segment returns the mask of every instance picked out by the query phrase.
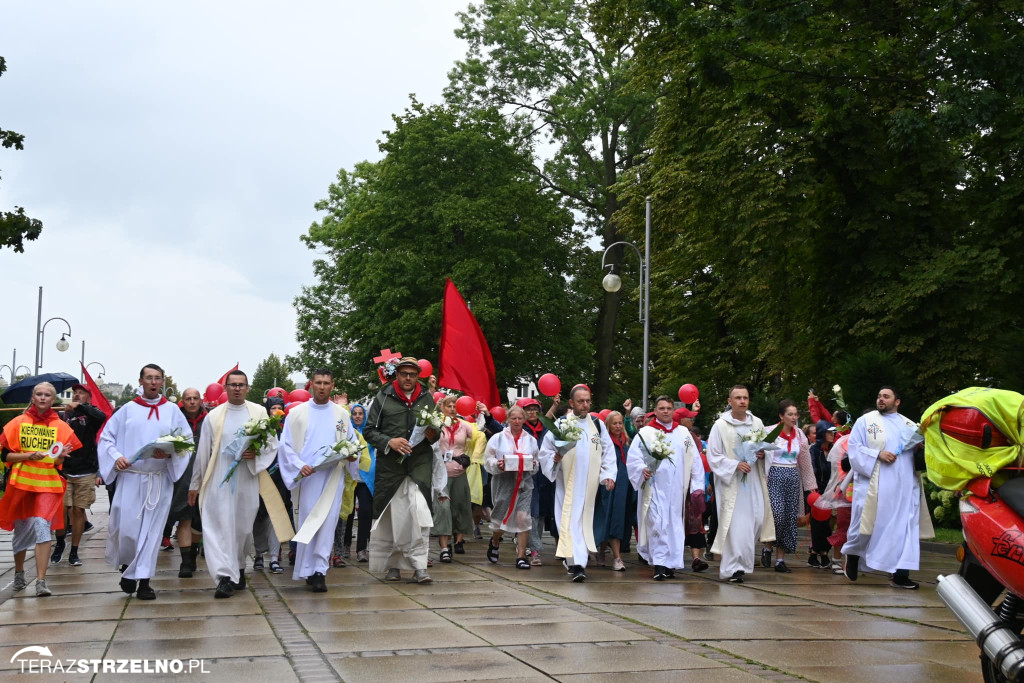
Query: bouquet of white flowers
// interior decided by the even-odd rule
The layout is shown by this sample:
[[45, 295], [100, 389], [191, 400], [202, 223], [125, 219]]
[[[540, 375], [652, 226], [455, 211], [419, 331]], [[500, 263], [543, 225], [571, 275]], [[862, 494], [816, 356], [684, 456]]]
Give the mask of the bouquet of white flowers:
[[552, 434], [556, 448], [563, 456], [574, 447], [576, 443], [583, 435], [583, 429], [579, 423], [579, 419], [574, 413], [570, 412], [568, 414], [553, 422], [546, 417], [540, 417], [540, 421]]
[[845, 425], [839, 427], [839, 431], [843, 431], [852, 427], [853, 421], [852, 414], [847, 405], [843, 396], [841, 386], [837, 384], [832, 386], [832, 388], [837, 406], [847, 414], [847, 421]]
[[[638, 433], [645, 462], [645, 466], [651, 471], [652, 475], [655, 474], [662, 461], [667, 460], [674, 463], [671, 457], [672, 447], [670, 442], [664, 433], [659, 431], [655, 435], [653, 440], [650, 444], [643, 438], [642, 434]], [[646, 480], [641, 487], [642, 489], [647, 484]]]
[[[328, 448], [323, 448], [321, 453], [317, 457], [321, 458], [312, 468], [314, 472], [328, 468], [344, 460], [354, 460], [359, 454], [361, 448], [359, 443], [350, 441], [347, 439], [343, 439]], [[300, 474], [294, 480], [296, 483], [302, 479], [304, 475]]]
[[158, 451], [171, 455], [185, 455], [193, 450], [195, 446], [191, 438], [183, 436], [180, 429], [176, 428], [169, 433], [142, 447], [129, 459], [129, 463], [133, 464], [140, 459], [151, 458]]
[[[752, 468], [757, 462], [757, 452], [766, 451], [781, 450], [774, 443], [782, 430], [784, 424], [780, 423], [772, 432], [766, 435], [763, 428], [755, 427], [745, 434], [740, 436], [740, 442], [736, 450], [738, 461], [748, 463]], [[742, 481], [746, 484], [747, 473], [743, 473]]]
[[240, 428], [230, 443], [222, 449], [222, 455], [232, 459], [232, 463], [221, 484], [222, 485], [232, 478], [246, 450], [253, 450], [257, 452], [265, 448], [270, 438], [277, 435], [277, 430], [283, 422], [283, 416], [273, 416], [268, 418], [250, 419]]
[[425, 433], [428, 428], [434, 429], [435, 431], [440, 432], [442, 428], [453, 424], [452, 418], [445, 415], [437, 407], [423, 407], [416, 415], [416, 424], [409, 439], [410, 446], [415, 447], [425, 438]]

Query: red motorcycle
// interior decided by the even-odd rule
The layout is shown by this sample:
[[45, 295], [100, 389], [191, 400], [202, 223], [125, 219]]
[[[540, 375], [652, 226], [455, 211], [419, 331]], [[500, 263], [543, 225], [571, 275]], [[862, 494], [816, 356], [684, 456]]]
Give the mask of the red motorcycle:
[[[1007, 467], [989, 477], [977, 478], [970, 482], [960, 496], [959, 506], [965, 541], [956, 554], [961, 564], [957, 576], [939, 576], [938, 595], [975, 639], [979, 647], [983, 677], [986, 682], [1024, 680], [1024, 641], [1020, 638], [1024, 625], [1024, 475], [1017, 467]], [[1009, 440], [977, 408], [945, 408], [941, 418], [941, 430], [944, 435], [983, 449], [1010, 444]], [[993, 486], [993, 477], [1002, 484]]]

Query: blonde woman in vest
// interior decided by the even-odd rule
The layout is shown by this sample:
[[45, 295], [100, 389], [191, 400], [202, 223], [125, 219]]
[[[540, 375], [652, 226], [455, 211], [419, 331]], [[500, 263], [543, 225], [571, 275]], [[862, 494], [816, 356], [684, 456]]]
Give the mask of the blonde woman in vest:
[[[57, 471], [71, 450], [83, 447], [69, 425], [61, 420], [52, 407], [56, 394], [54, 386], [47, 381], [33, 387], [31, 404], [26, 411], [6, 424], [0, 434], [0, 458], [11, 470], [5, 494], [0, 501], [0, 528], [13, 532], [12, 545], [15, 561], [14, 591], [22, 591], [27, 585], [24, 574], [24, 563], [28, 549], [34, 549], [36, 569], [36, 595], [40, 597], [52, 595], [45, 580], [50, 555], [51, 531], [64, 529], [63, 503], [65, 484]], [[50, 449], [57, 443], [64, 444], [57, 458], [51, 456]]]

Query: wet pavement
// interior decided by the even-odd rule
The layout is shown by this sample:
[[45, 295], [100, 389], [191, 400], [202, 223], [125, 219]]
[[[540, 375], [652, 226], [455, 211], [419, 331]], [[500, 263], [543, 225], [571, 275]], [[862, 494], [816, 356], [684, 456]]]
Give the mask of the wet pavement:
[[[716, 562], [706, 573], [678, 572], [675, 580], [653, 583], [650, 570], [627, 555], [627, 572], [615, 573], [608, 567], [590, 567], [586, 584], [572, 584], [547, 546], [543, 566], [517, 571], [512, 543], [503, 544], [497, 566], [485, 560], [486, 541], [469, 541], [453, 564], [440, 564], [434, 547], [433, 584], [383, 583], [356, 562], [327, 573], [328, 593], [312, 594], [304, 583], [293, 581], [286, 561], [284, 574], [252, 573], [248, 588], [225, 600], [213, 600], [214, 583], [202, 562], [195, 579], [177, 579], [178, 552], [160, 552], [155, 601], [139, 601], [118, 591], [118, 574], [102, 560], [106, 535], [106, 498], [102, 487], [90, 517], [97, 528], [82, 540], [82, 567], [69, 567], [66, 558], [47, 572], [53, 597], [35, 598], [34, 584], [14, 595], [9, 532], [0, 535], [0, 678], [12, 677], [32, 654], [11, 658], [26, 645], [49, 646], [52, 666], [59, 660], [202, 660], [202, 680], [295, 681], [455, 681], [466, 680], [657, 681], [856, 680], [864, 682], [902, 680], [981, 681], [977, 648], [935, 594], [935, 575], [956, 572], [956, 560], [948, 553], [923, 551], [919, 592], [891, 588], [885, 575], [865, 573], [857, 583], [805, 565], [806, 539], [790, 563], [793, 574], [758, 569], [740, 586], [718, 580]], [[159, 679], [173, 675], [81, 673], [37, 673], [38, 680]]]

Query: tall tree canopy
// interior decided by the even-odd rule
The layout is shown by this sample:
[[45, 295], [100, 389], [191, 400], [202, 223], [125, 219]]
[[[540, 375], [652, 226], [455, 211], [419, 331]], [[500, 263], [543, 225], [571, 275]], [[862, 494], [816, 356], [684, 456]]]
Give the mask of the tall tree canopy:
[[[458, 107], [496, 106], [513, 120], [523, 134], [541, 139], [552, 152], [547, 162], [530, 167], [545, 187], [557, 193], [584, 219], [582, 227], [599, 237], [603, 249], [622, 239], [614, 216], [622, 205], [615, 185], [621, 173], [634, 165], [650, 126], [654, 99], [646, 90], [625, 90], [635, 30], [628, 24], [616, 25], [626, 38], [616, 43], [601, 43], [591, 24], [592, 1], [586, 0], [486, 0], [459, 14], [461, 25], [455, 34], [469, 43], [468, 56], [451, 72], [447, 100]], [[588, 293], [598, 312], [596, 323], [589, 328], [597, 356], [591, 361], [595, 402], [605, 403], [622, 357], [636, 364], [637, 341], [616, 335], [624, 328], [616, 321], [622, 292], [608, 293], [593, 287]], [[609, 253], [609, 262], [620, 268], [624, 256], [621, 246]], [[601, 280], [597, 261], [586, 277]]]
[[297, 298], [299, 353], [289, 361], [305, 371], [322, 364], [334, 369], [341, 387], [358, 396], [377, 380], [372, 359], [384, 347], [436, 361], [440, 332], [442, 295], [446, 276], [453, 280], [469, 304], [489, 342], [502, 388], [550, 370], [583, 377], [593, 358], [584, 311], [570, 284], [585, 256], [579, 236], [573, 232], [573, 217], [532, 173], [532, 148], [496, 110], [425, 106], [415, 101], [404, 114], [394, 117], [395, 127], [379, 145], [384, 157], [379, 163], [359, 163], [353, 171], [340, 171], [326, 198], [315, 206], [325, 214], [302, 239], [320, 255], [313, 264], [317, 281]]
[[911, 374], [918, 395], [928, 400], [973, 383], [1005, 383], [1021, 376], [1019, 356], [1006, 352], [1020, 340], [1024, 221], [1024, 72], [1024, 10], [1019, 2], [904, 1], [899, 2], [667, 3], [654, 0], [602, 0], [594, 16], [598, 31], [608, 45], [632, 44], [638, 26], [643, 30], [632, 64], [633, 88], [659, 95], [656, 121], [644, 162], [632, 169], [618, 188], [626, 203], [619, 217], [630, 236], [642, 235], [641, 197], [655, 197], [656, 230], [652, 277], [653, 301], [655, 373], [663, 380], [683, 367], [693, 380], [720, 395], [736, 379], [779, 394], [803, 395], [808, 385], [826, 386], [832, 369], [860, 361], [880, 367], [875, 351]]
[[270, 355], [259, 363], [250, 378], [250, 387], [249, 400], [256, 402], [261, 402], [265, 393], [270, 389], [276, 387], [282, 388], [289, 392], [295, 389], [294, 383], [289, 378], [289, 367], [282, 359], [272, 352]]
[[[23, 207], [14, 207], [14, 211], [0, 211], [0, 249], [7, 247], [12, 248], [17, 252], [24, 252], [24, 242], [37, 239], [41, 233], [42, 227], [41, 221], [27, 216]], [[0, 128], [0, 145], [6, 149], [23, 150], [25, 135]], [[0, 56], [0, 77], [6, 70], [6, 60]]]

